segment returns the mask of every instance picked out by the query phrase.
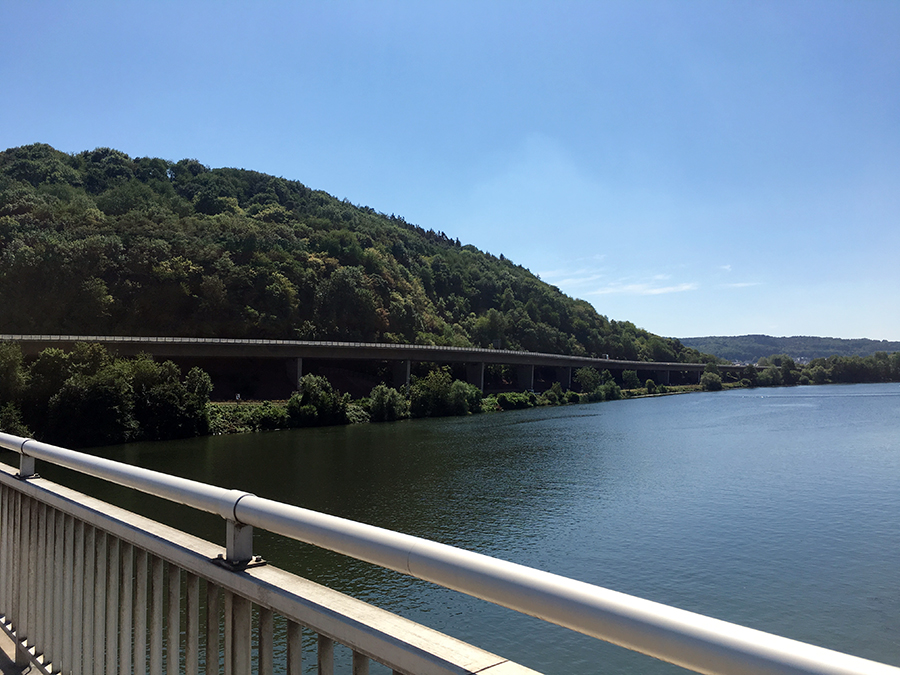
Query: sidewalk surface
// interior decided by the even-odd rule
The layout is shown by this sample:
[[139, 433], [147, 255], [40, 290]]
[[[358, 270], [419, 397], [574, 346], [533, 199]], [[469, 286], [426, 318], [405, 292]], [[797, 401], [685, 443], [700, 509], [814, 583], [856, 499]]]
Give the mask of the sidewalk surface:
[[15, 647], [13, 641], [0, 629], [0, 672], [3, 675], [18, 675], [24, 671], [15, 666]]

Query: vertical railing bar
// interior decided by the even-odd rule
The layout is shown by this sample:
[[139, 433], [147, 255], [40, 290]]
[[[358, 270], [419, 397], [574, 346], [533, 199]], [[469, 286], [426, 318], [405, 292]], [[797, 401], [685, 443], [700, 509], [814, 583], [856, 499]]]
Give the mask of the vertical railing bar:
[[[12, 559], [11, 600], [10, 604], [9, 615], [14, 623], [18, 621], [21, 614], [20, 608], [21, 604], [20, 593], [23, 585], [20, 577], [23, 565], [21, 559], [18, 555], [14, 555]], [[12, 521], [12, 526], [13, 534], [12, 538], [13, 544], [13, 550], [18, 553], [22, 548], [22, 542], [23, 534], [21, 525], [22, 507], [22, 494], [16, 490], [14, 505], [14, 509]]]
[[70, 515], [64, 515], [63, 522], [64, 533], [63, 578], [63, 614], [65, 618], [63, 622], [62, 648], [59, 666], [70, 673], [74, 659], [73, 626], [74, 622], [71, 620], [74, 610], [74, 517]]
[[106, 581], [107, 585], [106, 631], [106, 674], [111, 675], [117, 672], [118, 656], [118, 627], [119, 605], [120, 555], [120, 540], [112, 535], [108, 535], [109, 540], [108, 549], [109, 558]]
[[107, 574], [108, 555], [107, 550], [107, 534], [97, 529], [95, 537], [95, 569], [94, 636], [93, 663], [95, 675], [103, 675], [105, 662], [105, 632], [107, 625], [106, 616]]
[[224, 645], [223, 649], [224, 671], [224, 675], [234, 675], [233, 653], [234, 609], [234, 597], [232, 593], [226, 589], [223, 589], [223, 639]]
[[42, 532], [38, 535], [42, 551], [42, 562], [39, 568], [40, 573], [42, 604], [41, 602], [42, 614], [40, 624], [41, 643], [40, 652], [46, 656], [50, 648], [51, 636], [53, 625], [53, 597], [52, 590], [53, 568], [53, 538], [55, 530], [54, 511], [50, 506], [44, 505], [41, 516], [42, 525]]
[[134, 673], [141, 675], [145, 675], [147, 671], [147, 633], [148, 591], [148, 555], [146, 551], [140, 549], [137, 553], [136, 566], [134, 636]]
[[[27, 566], [23, 562], [19, 555], [23, 548], [23, 537], [27, 540], [28, 536], [23, 518], [23, 500], [27, 499], [20, 493], [16, 491], [14, 511], [12, 513], [12, 539], [13, 544], [12, 551], [13, 559], [11, 595], [10, 593], [11, 607], [10, 618], [15, 624], [19, 619], [19, 612], [24, 604], [20, 592], [27, 579]], [[15, 666], [28, 666], [28, 660], [23, 638], [16, 643], [15, 656]]]
[[22, 597], [21, 616], [16, 617], [17, 630], [19, 639], [26, 645], [35, 645], [35, 637], [33, 627], [34, 577], [33, 558], [34, 552], [33, 539], [32, 516], [34, 509], [34, 500], [28, 497], [23, 497], [22, 521], [23, 533], [22, 547], [16, 552], [23, 564], [23, 577], [24, 585]]
[[64, 586], [65, 582], [65, 513], [56, 510], [55, 517], [55, 535], [53, 565], [54, 569], [53, 594], [54, 598], [53, 613], [53, 632], [52, 637], [50, 659], [54, 666], [54, 670], [58, 670], [62, 666], [65, 648], [64, 635], [64, 625], [70, 618], [66, 615]]
[[186, 619], [185, 632], [184, 663], [184, 675], [199, 675], [200, 605], [199, 601], [200, 579], [196, 574], [186, 573], [185, 592], [185, 615]]
[[317, 634], [317, 668], [318, 675], [333, 675], [334, 671], [334, 640], [321, 634]]
[[184, 675], [199, 675], [200, 671], [200, 578], [195, 574], [186, 573], [186, 579], [184, 585], [185, 624], [184, 629]]
[[72, 660], [69, 665], [73, 675], [79, 675], [83, 672], [82, 667], [83, 624], [81, 618], [84, 612], [84, 539], [85, 523], [78, 518], [74, 524], [74, 548], [73, 587], [72, 618], [73, 628], [72, 639], [73, 649]]
[[217, 585], [207, 581], [207, 611], [205, 656], [204, 661], [206, 675], [218, 675], [220, 671], [220, 639], [219, 596], [220, 590]]
[[53, 640], [52, 636], [54, 615], [53, 606], [56, 600], [53, 596], [53, 584], [55, 572], [54, 565], [55, 521], [55, 511], [50, 507], [45, 505], [43, 517], [44, 523], [43, 532], [38, 535], [42, 551], [43, 564], [40, 571], [43, 600], [42, 614], [39, 629], [41, 645], [39, 651], [43, 654], [45, 660], [49, 660], [52, 650]]
[[96, 560], [96, 529], [91, 526], [86, 526], [84, 548], [85, 555], [84, 568], [84, 594], [82, 651], [83, 673], [87, 675], [91, 675], [95, 672], [94, 665], [94, 654], [93, 647], [95, 639], [94, 600], [96, 592], [95, 570]]
[[120, 560], [121, 578], [120, 582], [119, 619], [119, 635], [118, 674], [131, 673], [133, 665], [132, 648], [132, 632], [134, 607], [133, 601], [134, 577], [133, 579], [134, 547], [130, 544], [123, 542], [121, 546]]
[[273, 675], [274, 669], [274, 614], [272, 610], [263, 607], [259, 607], [258, 617], [258, 629], [257, 646], [258, 654], [257, 658], [259, 675]]
[[232, 618], [233, 634], [231, 642], [233, 655], [232, 660], [233, 674], [238, 675], [249, 675], [251, 667], [252, 647], [252, 604], [250, 600], [239, 595], [233, 593], [232, 604], [233, 617]]
[[166, 675], [175, 675], [179, 674], [180, 660], [180, 610], [181, 588], [181, 570], [173, 564], [168, 564], [168, 601], [166, 655]]
[[46, 624], [44, 619], [46, 598], [46, 589], [45, 578], [47, 563], [47, 552], [45, 548], [47, 507], [44, 503], [36, 503], [36, 508], [33, 508], [34, 518], [34, 529], [31, 534], [32, 546], [35, 556], [34, 578], [35, 582], [33, 605], [35, 613], [30, 622], [30, 629], [33, 634], [34, 639], [33, 643], [35, 656], [42, 653], [46, 635], [43, 630]]
[[287, 626], [286, 675], [302, 675], [302, 630], [301, 626], [292, 620], [288, 620]]
[[369, 675], [369, 657], [353, 650], [352, 659], [352, 675]]
[[9, 524], [8, 519], [9, 509], [8, 504], [10, 489], [4, 485], [0, 485], [0, 606], [5, 611], [8, 606], [7, 581], [9, 577], [9, 560], [11, 555], [12, 547], [8, 540], [9, 530]]
[[150, 646], [150, 675], [162, 675], [163, 671], [162, 665], [163, 647], [163, 592], [164, 562], [159, 558], [153, 555], [150, 562], [151, 572], [151, 594], [149, 622], [150, 626], [149, 642]]

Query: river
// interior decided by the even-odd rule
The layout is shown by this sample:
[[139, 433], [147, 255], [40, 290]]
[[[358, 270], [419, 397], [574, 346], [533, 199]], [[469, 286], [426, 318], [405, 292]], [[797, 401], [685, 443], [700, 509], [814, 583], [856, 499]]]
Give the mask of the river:
[[[900, 664], [900, 385], [882, 384], [738, 390], [539, 409], [457, 418], [278, 432], [104, 448], [105, 456], [447, 543], [741, 624], [896, 665]], [[253, 549], [272, 563], [374, 603], [546, 673], [675, 673], [683, 670], [428, 584], [259, 532]], [[144, 496], [104, 487], [106, 498], [216, 541], [224, 540], [224, 526], [213, 517], [196, 516]]]

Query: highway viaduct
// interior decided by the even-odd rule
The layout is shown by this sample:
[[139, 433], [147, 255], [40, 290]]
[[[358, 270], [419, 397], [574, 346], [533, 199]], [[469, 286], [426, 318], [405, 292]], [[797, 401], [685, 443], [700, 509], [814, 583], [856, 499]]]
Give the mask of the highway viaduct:
[[[658, 384], [698, 382], [707, 365], [703, 363], [647, 362], [494, 349], [404, 344], [263, 339], [66, 335], [22, 335], [0, 334], [0, 341], [17, 342], [26, 358], [32, 358], [48, 347], [70, 350], [78, 342], [101, 343], [120, 357], [146, 353], [158, 359], [170, 359], [185, 369], [196, 365], [210, 372], [215, 386], [213, 397], [220, 400], [240, 394], [244, 398], [284, 398], [294, 391], [301, 376], [314, 371], [332, 379], [354, 363], [380, 364], [390, 375], [390, 385], [399, 386], [409, 383], [412, 364], [426, 362], [451, 366], [469, 382], [485, 391], [485, 366], [500, 365], [512, 367], [516, 382], [490, 384], [493, 389], [534, 390], [558, 381], [566, 388], [571, 388], [573, 370], [586, 366], [609, 371], [619, 379], [624, 370], [636, 370], [640, 379], [652, 378]], [[720, 371], [740, 376], [743, 366], [719, 366]], [[343, 391], [349, 390], [348, 383], [334, 383]], [[356, 395], [367, 395], [370, 388], [350, 393]]]

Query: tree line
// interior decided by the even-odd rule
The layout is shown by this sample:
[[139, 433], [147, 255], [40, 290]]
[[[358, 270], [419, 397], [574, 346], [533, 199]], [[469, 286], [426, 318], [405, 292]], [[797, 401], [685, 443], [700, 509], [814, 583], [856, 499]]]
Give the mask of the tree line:
[[183, 376], [173, 361], [156, 361], [148, 355], [119, 359], [98, 343], [77, 343], [71, 351], [47, 347], [32, 361], [26, 362], [17, 343], [0, 343], [0, 431], [69, 447], [78, 448], [147, 440], [166, 440], [203, 435], [370, 422], [388, 422], [409, 418], [460, 415], [527, 407], [619, 398], [620, 392], [608, 372], [594, 377], [584, 368], [575, 378], [593, 390], [585, 395], [563, 391], [559, 383], [540, 396], [532, 392], [499, 394], [485, 398], [476, 386], [453, 378], [449, 367], [435, 368], [400, 390], [379, 383], [367, 397], [356, 400], [336, 390], [326, 378], [309, 373], [301, 378], [298, 388], [286, 402], [210, 403], [212, 382], [208, 374], [195, 366]]
[[586, 367], [574, 371], [575, 389], [566, 389], [557, 381], [545, 392], [505, 392], [485, 397], [476, 386], [453, 378], [449, 367], [435, 367], [399, 390], [381, 383], [366, 397], [356, 400], [336, 390], [326, 378], [311, 374], [301, 377], [298, 388], [286, 402], [210, 403], [212, 382], [208, 374], [195, 366], [184, 377], [172, 361], [157, 362], [147, 355], [117, 359], [103, 345], [78, 342], [70, 352], [48, 347], [27, 364], [17, 344], [0, 342], [0, 431], [70, 447], [88, 447], [144, 440], [164, 440], [202, 435], [372, 422], [388, 422], [411, 418], [463, 415], [541, 406], [618, 400], [622, 398], [699, 389], [713, 391], [736, 386], [742, 387], [900, 381], [900, 353], [879, 353], [869, 357], [828, 357], [800, 367], [786, 354], [764, 358], [764, 371], [748, 366], [739, 376], [721, 373], [715, 364], [708, 364], [698, 385], [670, 387], [648, 379], [642, 383], [635, 370], [625, 370], [617, 380], [609, 371]]
[[760, 359], [771, 355], [790, 354], [792, 358], [806, 361], [816, 358], [827, 358], [831, 356], [858, 357], [874, 356], [878, 352], [890, 353], [900, 349], [900, 342], [865, 339], [844, 339], [803, 336], [783, 337], [775, 337], [764, 335], [745, 335], [743, 336], [716, 336], [692, 338], [685, 338], [681, 341], [689, 347], [717, 356], [730, 362], [755, 363]]
[[22, 436], [31, 436], [50, 443], [75, 447], [96, 446], [142, 440], [164, 440], [207, 434], [210, 430], [208, 406], [212, 383], [208, 374], [195, 366], [183, 378], [178, 367], [170, 361], [156, 362], [148, 354], [129, 359], [116, 358], [101, 344], [78, 343], [69, 353], [57, 348], [44, 349], [31, 363], [24, 363], [19, 345], [0, 342], [0, 430]]
[[724, 381], [730, 379], [744, 387], [866, 383], [900, 382], [900, 353], [877, 352], [869, 356], [832, 356], [814, 359], [806, 364], [799, 365], [787, 354], [777, 354], [761, 358], [757, 365], [763, 367], [761, 371], [755, 366], [746, 366], [739, 376], [729, 373], [728, 378], [723, 378], [715, 364], [708, 364], [701, 378], [701, 384], [704, 389], [711, 390], [721, 389]]

